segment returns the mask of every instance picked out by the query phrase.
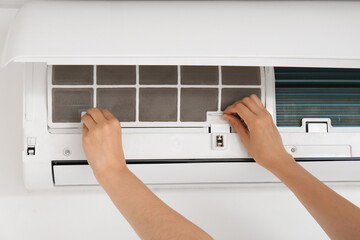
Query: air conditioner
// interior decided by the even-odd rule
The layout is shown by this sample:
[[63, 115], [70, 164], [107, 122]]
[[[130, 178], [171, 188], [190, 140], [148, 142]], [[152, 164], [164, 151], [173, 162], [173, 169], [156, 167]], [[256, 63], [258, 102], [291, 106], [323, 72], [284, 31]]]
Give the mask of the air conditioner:
[[125, 156], [129, 167], [141, 180], [150, 185], [175, 184], [218, 184], [279, 182], [276, 178], [253, 161], [233, 130], [221, 117], [221, 111], [229, 104], [252, 93], [259, 96], [277, 124], [287, 150], [307, 169], [323, 181], [360, 181], [360, 33], [353, 29], [360, 29], [360, 2], [154, 2], [141, 2], [38, 2], [26, 4], [18, 13], [9, 31], [3, 55], [3, 66], [12, 61], [25, 64], [23, 121], [24, 133], [23, 168], [25, 184], [28, 189], [53, 189], [97, 184], [81, 147], [81, 113], [92, 107], [108, 108], [118, 117], [123, 128], [123, 140]]

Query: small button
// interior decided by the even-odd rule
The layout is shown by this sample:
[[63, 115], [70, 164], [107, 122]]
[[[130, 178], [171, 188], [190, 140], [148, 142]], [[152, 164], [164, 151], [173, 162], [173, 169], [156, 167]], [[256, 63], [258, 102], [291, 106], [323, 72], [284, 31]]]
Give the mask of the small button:
[[67, 157], [71, 155], [71, 150], [67, 148], [63, 150], [64, 157], [65, 156]]
[[33, 147], [28, 147], [27, 151], [27, 155], [35, 155], [35, 148]]

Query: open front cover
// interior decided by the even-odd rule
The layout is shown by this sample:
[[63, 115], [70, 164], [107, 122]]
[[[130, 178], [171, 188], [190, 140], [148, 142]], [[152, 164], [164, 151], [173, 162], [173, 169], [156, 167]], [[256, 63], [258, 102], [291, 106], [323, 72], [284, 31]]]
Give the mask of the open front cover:
[[190, 2], [146, 2], [39, 2], [27, 4], [20, 10], [9, 31], [2, 60], [2, 66], [12, 61], [23, 62], [46, 62], [52, 64], [180, 64], [274, 66], [317, 66], [358, 67], [360, 63], [360, 33], [354, 29], [360, 29], [360, 2], [354, 2], [230, 2]]

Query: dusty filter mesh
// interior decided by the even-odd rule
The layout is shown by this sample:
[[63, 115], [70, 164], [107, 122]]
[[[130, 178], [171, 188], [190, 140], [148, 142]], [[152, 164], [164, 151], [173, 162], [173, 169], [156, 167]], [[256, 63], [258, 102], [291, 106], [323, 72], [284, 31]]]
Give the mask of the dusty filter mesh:
[[135, 114], [136, 92], [136, 88], [97, 88], [97, 108], [105, 108], [112, 112], [117, 118], [123, 121], [135, 121], [136, 113]]
[[83, 88], [79, 89], [75, 88], [52, 88], [52, 96], [53, 102], [52, 106], [53, 110], [52, 118], [53, 122], [81, 122], [81, 112], [85, 111], [93, 106], [93, 89], [89, 88]]
[[168, 66], [163, 65], [151, 66], [119, 65], [79, 66], [54, 65], [52, 69], [51, 79], [52, 123], [63, 123], [80, 122], [82, 112], [91, 107], [108, 108], [121, 122], [205, 122], [207, 111], [221, 111], [228, 105], [250, 94], [261, 96], [261, 79], [259, 67], [219, 66], [178, 66], [174, 65]]

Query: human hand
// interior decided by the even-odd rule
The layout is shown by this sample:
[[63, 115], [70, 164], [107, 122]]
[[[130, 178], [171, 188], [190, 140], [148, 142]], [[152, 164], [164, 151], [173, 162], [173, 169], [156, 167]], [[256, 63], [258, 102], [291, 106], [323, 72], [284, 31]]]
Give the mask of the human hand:
[[119, 174], [122, 170], [127, 169], [122, 146], [121, 127], [117, 118], [115, 117], [106, 109], [102, 110], [95, 108], [90, 108], [82, 118], [83, 124], [83, 128], [82, 145], [88, 162], [94, 172], [95, 177], [100, 181], [105, 176], [111, 173]]
[[286, 152], [280, 135], [274, 123], [270, 114], [263, 105], [259, 98], [254, 94], [249, 97], [247, 97], [227, 107], [224, 111], [223, 118], [229, 122], [237, 132], [242, 142], [255, 161], [267, 169], [272, 172], [279, 170], [288, 165], [295, 162], [291, 155]]

